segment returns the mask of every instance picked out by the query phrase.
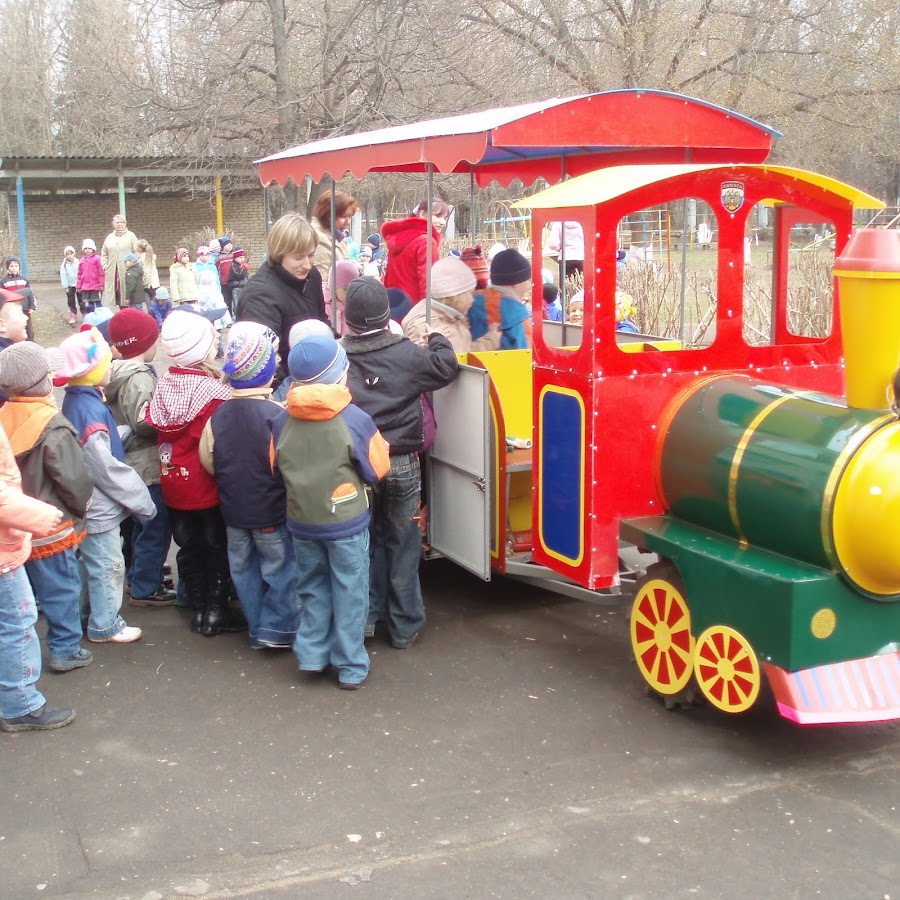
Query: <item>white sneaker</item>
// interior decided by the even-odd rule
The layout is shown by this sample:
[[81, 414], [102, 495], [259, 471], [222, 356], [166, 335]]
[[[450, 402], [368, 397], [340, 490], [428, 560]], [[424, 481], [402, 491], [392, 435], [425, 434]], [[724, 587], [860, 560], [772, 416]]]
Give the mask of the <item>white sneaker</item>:
[[140, 639], [142, 635], [142, 631], [139, 627], [133, 626], [126, 626], [123, 630], [116, 634], [108, 637], [100, 638], [88, 638], [89, 641], [97, 643], [111, 642], [116, 643], [128, 643], [136, 641]]

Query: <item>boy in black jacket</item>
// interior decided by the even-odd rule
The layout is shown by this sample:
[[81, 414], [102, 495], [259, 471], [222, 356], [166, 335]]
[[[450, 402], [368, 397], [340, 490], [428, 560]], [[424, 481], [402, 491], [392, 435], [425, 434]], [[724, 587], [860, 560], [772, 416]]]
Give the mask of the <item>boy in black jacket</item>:
[[390, 472], [374, 487], [370, 531], [370, 609], [365, 633], [373, 635], [376, 619], [384, 612], [390, 644], [399, 650], [409, 648], [426, 620], [418, 572], [421, 550], [421, 536], [417, 520], [421, 485], [419, 453], [425, 447], [425, 418], [422, 394], [450, 385], [458, 373], [458, 360], [450, 343], [440, 333], [430, 333], [426, 349], [388, 330], [390, 315], [388, 292], [375, 277], [361, 277], [348, 285], [345, 303], [345, 320], [350, 332], [341, 340], [349, 359], [348, 385], [354, 403], [370, 415], [390, 447]]

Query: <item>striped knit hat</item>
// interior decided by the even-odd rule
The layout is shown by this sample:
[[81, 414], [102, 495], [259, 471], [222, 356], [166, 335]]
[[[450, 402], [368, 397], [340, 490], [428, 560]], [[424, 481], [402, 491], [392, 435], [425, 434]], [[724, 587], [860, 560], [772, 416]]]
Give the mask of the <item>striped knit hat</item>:
[[217, 333], [211, 322], [201, 315], [192, 311], [175, 309], [165, 318], [160, 334], [160, 340], [163, 350], [177, 366], [194, 366], [204, 361], [218, 338]]
[[243, 389], [266, 386], [273, 378], [276, 366], [276, 356], [269, 329], [259, 323], [249, 322], [238, 322], [231, 329], [226, 349], [223, 371], [232, 386]]

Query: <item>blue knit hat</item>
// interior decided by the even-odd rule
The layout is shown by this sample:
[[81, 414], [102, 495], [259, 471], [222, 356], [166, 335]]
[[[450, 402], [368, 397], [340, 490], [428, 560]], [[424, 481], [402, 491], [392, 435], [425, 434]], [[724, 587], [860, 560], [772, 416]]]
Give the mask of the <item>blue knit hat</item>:
[[244, 389], [266, 386], [273, 378], [276, 367], [275, 349], [268, 329], [259, 323], [249, 322], [238, 322], [231, 329], [225, 353], [223, 371], [231, 385], [237, 388]]
[[348, 360], [344, 349], [332, 336], [315, 334], [303, 338], [291, 349], [288, 360], [289, 371], [294, 380], [302, 384], [320, 383], [325, 384], [336, 384], [348, 370]]
[[109, 307], [101, 306], [83, 316], [83, 323], [80, 330], [88, 330], [92, 327], [96, 327], [107, 342], [112, 343], [110, 338], [109, 329], [109, 323], [113, 316], [113, 312]]

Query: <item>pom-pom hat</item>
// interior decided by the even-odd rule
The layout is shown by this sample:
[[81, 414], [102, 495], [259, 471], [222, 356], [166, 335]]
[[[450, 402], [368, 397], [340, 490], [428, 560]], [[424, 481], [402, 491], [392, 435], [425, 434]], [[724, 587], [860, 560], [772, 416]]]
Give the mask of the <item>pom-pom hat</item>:
[[61, 386], [67, 383], [73, 386], [97, 386], [106, 374], [112, 359], [111, 349], [97, 328], [93, 328], [74, 334], [64, 340], [59, 348], [63, 360], [53, 379], [53, 385]]
[[385, 328], [390, 318], [390, 305], [387, 291], [379, 280], [371, 276], [364, 276], [353, 279], [347, 288], [344, 310], [345, 322], [350, 330], [358, 334]]
[[479, 286], [486, 286], [488, 281], [489, 273], [488, 263], [484, 255], [481, 245], [476, 246], [463, 249], [461, 253], [461, 260], [472, 270], [476, 277], [476, 281]]
[[532, 276], [531, 265], [527, 258], [514, 249], [509, 249], [499, 252], [492, 260], [490, 266], [490, 281], [493, 286], [507, 286], [519, 284], [528, 281]]
[[0, 388], [13, 397], [40, 397], [49, 395], [52, 390], [50, 372], [51, 366], [47, 351], [38, 344], [28, 341], [13, 343], [0, 356]]
[[212, 323], [200, 314], [187, 310], [175, 309], [165, 318], [160, 334], [160, 339], [163, 350], [171, 359], [175, 365], [190, 367], [203, 362], [218, 339], [218, 335]]
[[348, 369], [348, 359], [343, 347], [330, 335], [312, 335], [302, 339], [291, 349], [288, 360], [289, 371], [293, 380], [302, 384], [320, 383], [325, 384], [335, 384], [339, 382]]
[[238, 322], [231, 329], [225, 353], [223, 372], [234, 387], [246, 389], [265, 386], [272, 381], [276, 367], [276, 358], [270, 330], [263, 325], [252, 322]]
[[289, 348], [293, 348], [297, 343], [307, 337], [314, 335], [334, 336], [332, 328], [326, 323], [319, 319], [306, 319], [298, 322], [290, 329], [288, 341]]
[[123, 359], [131, 359], [142, 355], [154, 345], [159, 336], [159, 327], [155, 319], [141, 309], [127, 307], [122, 309], [109, 320], [108, 330], [111, 344], [116, 347]]
[[94, 240], [90, 238], [85, 238], [82, 243], [82, 250], [90, 249], [96, 252], [96, 245]]
[[460, 259], [450, 256], [437, 261], [433, 266], [431, 272], [431, 293], [433, 299], [444, 299], [457, 296], [474, 290], [477, 284], [476, 276], [470, 267]]
[[155, 299], [158, 301], [162, 300], [167, 302], [170, 298], [169, 292], [165, 286], [161, 286], [155, 290]]

